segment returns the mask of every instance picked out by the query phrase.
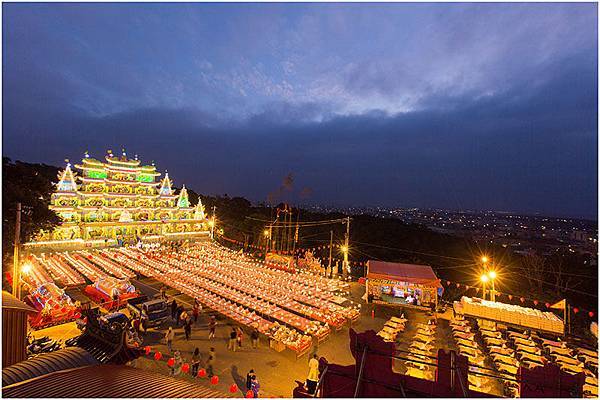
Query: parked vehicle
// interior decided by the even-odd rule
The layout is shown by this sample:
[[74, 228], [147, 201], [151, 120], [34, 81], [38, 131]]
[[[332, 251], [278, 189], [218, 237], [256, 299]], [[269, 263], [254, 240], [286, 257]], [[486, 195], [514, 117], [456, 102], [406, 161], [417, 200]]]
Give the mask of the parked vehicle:
[[167, 304], [165, 300], [161, 298], [150, 299], [146, 296], [141, 296], [141, 297], [130, 299], [127, 306], [130, 311], [132, 319], [141, 318], [142, 324], [145, 330], [146, 328], [159, 326], [171, 315]]

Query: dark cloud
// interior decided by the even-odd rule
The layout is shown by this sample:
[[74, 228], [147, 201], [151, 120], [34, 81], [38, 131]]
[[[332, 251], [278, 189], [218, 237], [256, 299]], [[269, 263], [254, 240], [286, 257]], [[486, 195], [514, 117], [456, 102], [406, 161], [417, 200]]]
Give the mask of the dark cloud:
[[[247, 37], [236, 35], [236, 25], [247, 23], [242, 12], [228, 24], [215, 26], [227, 13], [224, 5], [212, 14], [198, 13], [195, 4], [179, 9], [154, 5], [132, 16], [122, 12], [130, 6], [109, 7], [96, 16], [88, 13], [90, 6], [43, 6], [30, 13], [19, 6], [4, 11], [3, 96], [3, 154], [12, 158], [57, 164], [82, 156], [85, 149], [98, 158], [109, 148], [116, 152], [122, 147], [168, 171], [178, 185], [183, 183], [201, 193], [240, 195], [262, 202], [292, 173], [295, 191], [285, 191], [293, 200], [344, 205], [375, 205], [489, 209], [594, 217], [597, 209], [597, 71], [595, 7], [544, 6], [500, 6], [495, 14], [482, 5], [448, 7], [448, 13], [432, 12], [433, 5], [412, 5], [398, 15], [400, 8], [378, 5], [371, 14], [354, 5], [350, 10], [329, 4], [321, 14], [298, 4], [293, 7], [301, 16], [287, 14], [283, 6], [268, 8], [278, 21], [267, 29], [240, 27], [258, 43], [246, 49]], [[203, 38], [216, 42], [236, 36], [234, 40], [214, 45]], [[421, 34], [419, 43], [412, 35], [412, 29]], [[312, 45], [306, 51], [298, 42]], [[267, 21], [257, 17], [255, 25]], [[232, 56], [242, 54], [242, 62]]]

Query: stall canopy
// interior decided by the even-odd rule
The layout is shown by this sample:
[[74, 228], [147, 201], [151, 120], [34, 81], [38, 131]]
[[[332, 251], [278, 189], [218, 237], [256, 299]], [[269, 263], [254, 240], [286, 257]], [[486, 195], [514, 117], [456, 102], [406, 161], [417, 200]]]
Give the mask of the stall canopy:
[[384, 279], [401, 281], [410, 283], [442, 288], [441, 282], [440, 281], [435, 274], [431, 266], [411, 264], [397, 263], [369, 260], [367, 263], [367, 279]]

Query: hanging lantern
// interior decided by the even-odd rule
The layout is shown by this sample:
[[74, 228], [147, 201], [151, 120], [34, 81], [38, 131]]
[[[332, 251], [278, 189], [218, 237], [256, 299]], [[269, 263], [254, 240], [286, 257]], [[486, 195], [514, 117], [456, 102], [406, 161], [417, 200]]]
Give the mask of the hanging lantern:
[[184, 363], [182, 366], [182, 370], [184, 373], [188, 373], [190, 368], [190, 365], [188, 363]]
[[468, 291], [470, 288], [470, 287], [471, 286], [467, 285], [465, 286]]
[[197, 374], [198, 377], [202, 378], [206, 377], [207, 374], [205, 369], [200, 369]]
[[446, 282], [448, 286], [452, 283], [450, 281], [446, 281]]
[[145, 346], [144, 351], [145, 349], [145, 354], [148, 355], [149, 355], [151, 351], [151, 347], [149, 346]]
[[238, 389], [238, 388], [236, 384], [232, 384], [231, 386], [230, 384], [229, 391], [231, 393], [236, 393]]
[[576, 315], [579, 311], [580, 310], [576, 307], [575, 308], [574, 306], [573, 311]]
[[248, 390], [246, 393], [245, 397], [248, 398], [253, 398], [254, 396], [254, 394], [252, 390]]
[[537, 306], [539, 302], [537, 299], [533, 301], [534, 305], [536, 305]]
[[525, 302], [525, 298], [523, 297], [520, 298], [521, 303], [524, 303]]
[[592, 318], [594, 317], [594, 313], [593, 311], [589, 311], [588, 314], [589, 317]]
[[175, 363], [175, 362], [174, 358], [169, 358], [169, 359], [167, 363], [167, 364], [169, 367], [173, 367]]
[[550, 308], [551, 304], [547, 302], [548, 303], [545, 303], [546, 308]]
[[513, 295], [508, 295], [509, 299], [512, 300], [513, 299]]
[[216, 385], [217, 385], [219, 381], [219, 377], [217, 375], [213, 375], [215, 376], [212, 376], [211, 380], [211, 384]]
[[162, 357], [162, 353], [159, 351], [157, 351], [154, 356], [154, 359], [157, 361], [161, 359]]
[[456, 283], [456, 287], [459, 288], [460, 287], [460, 283]]

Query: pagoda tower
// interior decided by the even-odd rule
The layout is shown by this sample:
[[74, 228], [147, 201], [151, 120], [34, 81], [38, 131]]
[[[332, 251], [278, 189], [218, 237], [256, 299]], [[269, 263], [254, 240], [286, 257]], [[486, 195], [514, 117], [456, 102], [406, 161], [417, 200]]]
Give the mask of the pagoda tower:
[[60, 216], [63, 222], [51, 232], [41, 232], [37, 239], [28, 245], [34, 245], [41, 242], [92, 241], [109, 244], [121, 239], [126, 243], [132, 238], [184, 237], [207, 234], [208, 226], [203, 212], [197, 212], [200, 203], [195, 207], [190, 206], [187, 190], [184, 185], [178, 195], [172, 188], [172, 181], [167, 172], [162, 180], [157, 180], [160, 175], [153, 163], [149, 165], [143, 165], [136, 155], [133, 159], [128, 158], [124, 149], [119, 157], [108, 150], [103, 161], [91, 158], [86, 151], [81, 163], [74, 166], [80, 171], [79, 175], [74, 173], [68, 160], [65, 169], [59, 174], [55, 192], [52, 196], [50, 208]]

